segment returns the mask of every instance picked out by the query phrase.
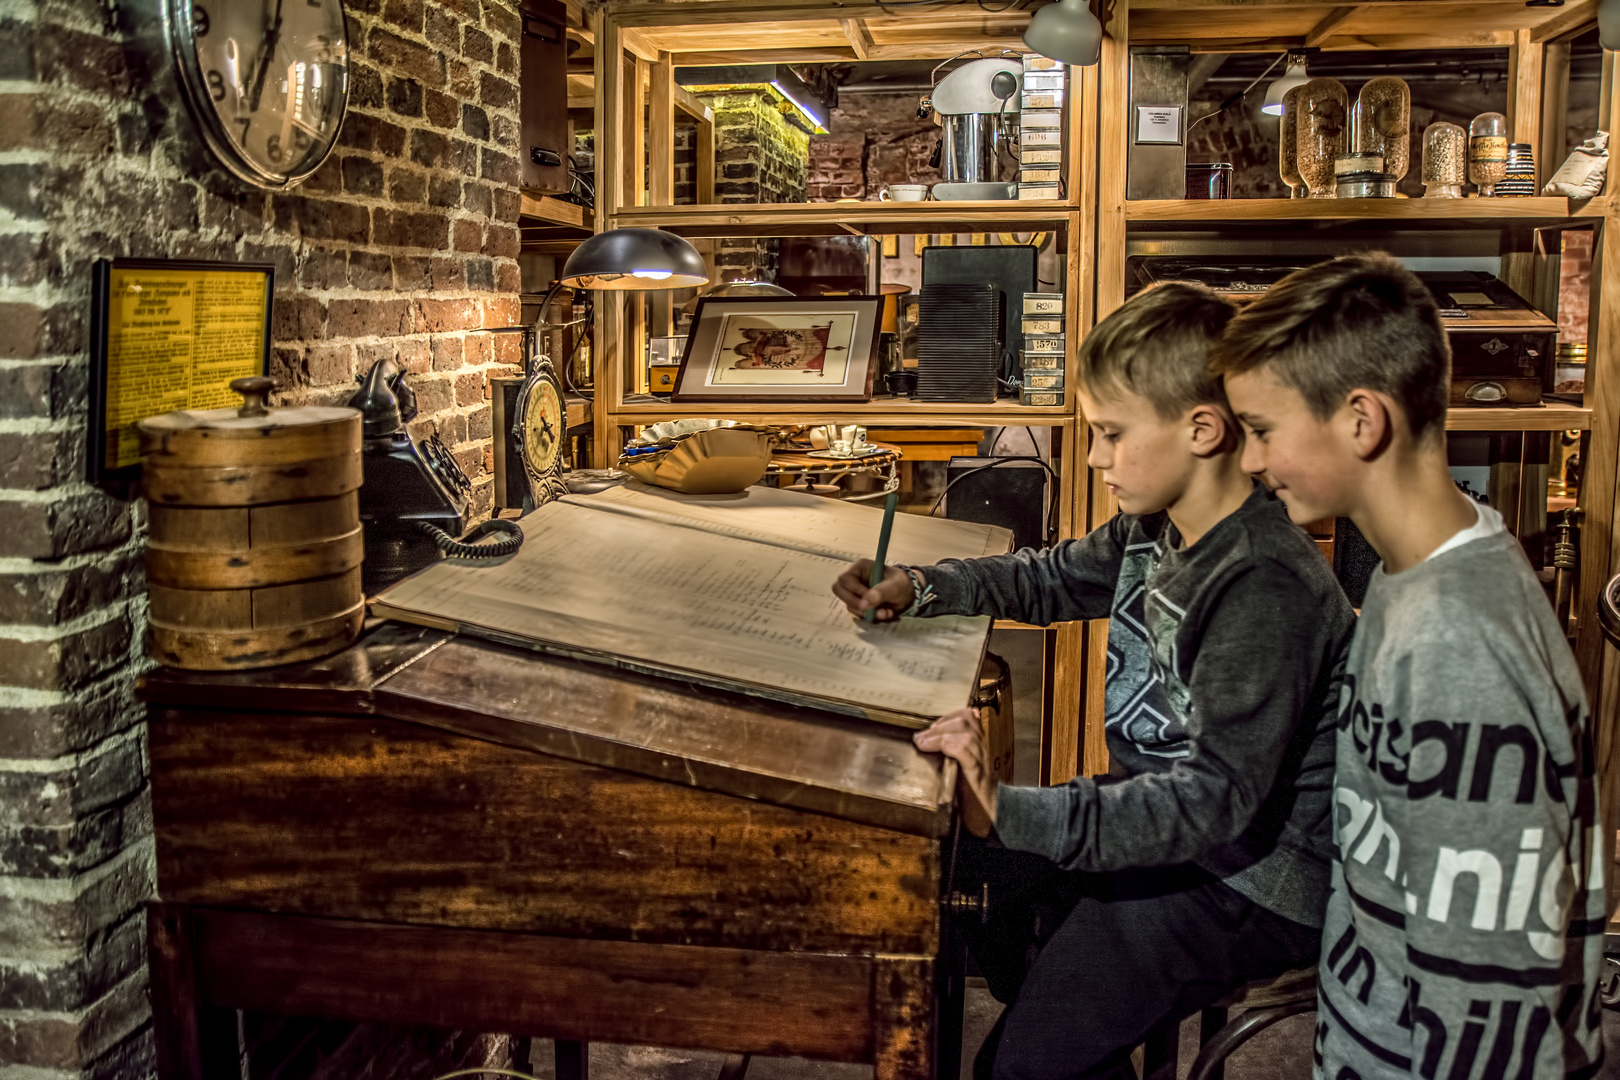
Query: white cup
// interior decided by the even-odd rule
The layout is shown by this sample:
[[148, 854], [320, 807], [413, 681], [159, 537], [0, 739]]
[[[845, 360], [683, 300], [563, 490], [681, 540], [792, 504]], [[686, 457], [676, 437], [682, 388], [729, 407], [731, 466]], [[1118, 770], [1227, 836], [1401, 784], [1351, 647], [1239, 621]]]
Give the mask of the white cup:
[[879, 201], [925, 201], [928, 197], [929, 189], [927, 184], [895, 184], [887, 187], [881, 191], [879, 197]]
[[849, 441], [844, 439], [836, 439], [831, 442], [829, 452], [835, 456], [849, 456], [851, 452], [851, 445]]

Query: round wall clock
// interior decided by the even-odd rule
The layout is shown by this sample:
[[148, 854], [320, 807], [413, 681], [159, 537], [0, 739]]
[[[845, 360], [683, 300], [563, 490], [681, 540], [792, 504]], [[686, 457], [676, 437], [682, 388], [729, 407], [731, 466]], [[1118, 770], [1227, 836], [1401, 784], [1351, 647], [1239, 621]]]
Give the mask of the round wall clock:
[[516, 430], [525, 470], [535, 505], [541, 505], [567, 494], [567, 487], [562, 478], [564, 441], [567, 433], [566, 413], [561, 386], [549, 360], [541, 357], [535, 361], [532, 375], [520, 392], [516, 408]]
[[297, 184], [321, 165], [336, 144], [346, 106], [348, 51], [343, 0], [163, 0], [167, 45], [192, 114], [210, 151], [233, 175], [258, 186], [277, 189]]

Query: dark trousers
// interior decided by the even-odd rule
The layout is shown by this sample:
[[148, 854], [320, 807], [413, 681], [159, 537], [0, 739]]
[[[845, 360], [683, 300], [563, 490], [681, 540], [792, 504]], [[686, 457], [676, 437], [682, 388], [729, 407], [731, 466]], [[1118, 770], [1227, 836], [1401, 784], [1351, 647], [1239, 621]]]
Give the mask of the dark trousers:
[[1247, 983], [1317, 963], [1321, 930], [1295, 923], [1257, 905], [1206, 872], [1191, 866], [1098, 874], [1062, 871], [1045, 858], [993, 847], [964, 836], [955, 877], [957, 888], [977, 893], [980, 881], [989, 883], [990, 911], [988, 921], [965, 920], [962, 932], [995, 997], [1008, 1005], [975, 1063], [974, 1080], [1058, 1080], [1099, 1077], [1121, 1080], [1134, 1076], [1129, 1053], [1160, 1020], [1185, 1018]]

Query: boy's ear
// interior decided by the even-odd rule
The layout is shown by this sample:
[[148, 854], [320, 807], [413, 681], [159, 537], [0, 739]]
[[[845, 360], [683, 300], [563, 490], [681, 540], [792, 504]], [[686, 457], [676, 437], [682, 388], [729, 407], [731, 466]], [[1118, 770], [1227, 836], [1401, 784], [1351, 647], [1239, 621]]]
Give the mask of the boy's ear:
[[1202, 457], [1210, 457], [1218, 454], [1234, 452], [1242, 443], [1242, 432], [1235, 420], [1226, 411], [1215, 405], [1205, 403], [1194, 406], [1190, 411], [1188, 417], [1193, 452]]
[[1365, 388], [1357, 388], [1350, 391], [1340, 412], [1351, 447], [1362, 460], [1370, 461], [1380, 456], [1388, 447], [1394, 432], [1395, 415], [1393, 402], [1384, 394]]

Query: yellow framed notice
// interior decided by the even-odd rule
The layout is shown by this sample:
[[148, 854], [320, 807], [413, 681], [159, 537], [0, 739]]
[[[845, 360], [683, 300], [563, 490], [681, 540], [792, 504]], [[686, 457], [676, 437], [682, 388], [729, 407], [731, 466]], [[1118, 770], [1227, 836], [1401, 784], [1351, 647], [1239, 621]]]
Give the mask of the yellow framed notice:
[[134, 480], [139, 461], [136, 422], [175, 410], [221, 408], [237, 402], [228, 385], [234, 379], [265, 374], [268, 370], [274, 268], [270, 265], [162, 260], [101, 260], [95, 265], [92, 298], [91, 407], [89, 481]]

